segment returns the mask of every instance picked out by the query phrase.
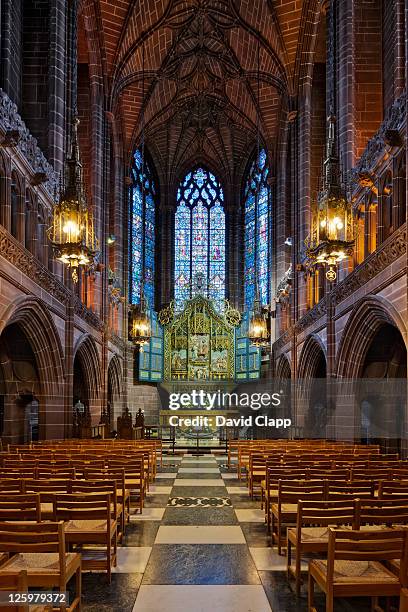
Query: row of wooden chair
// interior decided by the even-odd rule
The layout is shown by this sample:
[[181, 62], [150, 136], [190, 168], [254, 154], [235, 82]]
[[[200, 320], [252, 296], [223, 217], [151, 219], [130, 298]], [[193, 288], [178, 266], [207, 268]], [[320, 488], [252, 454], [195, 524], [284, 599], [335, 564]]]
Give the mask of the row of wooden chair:
[[[408, 498], [404, 500], [389, 500], [353, 499], [338, 501], [299, 501], [297, 507], [296, 526], [287, 528], [287, 568], [288, 578], [294, 576], [296, 583], [296, 594], [300, 596], [301, 580], [301, 557], [306, 554], [327, 554], [329, 534], [329, 527], [358, 530], [371, 529], [379, 527], [383, 528], [408, 524]], [[292, 566], [292, 554], [295, 548], [295, 562]]]
[[142, 512], [144, 502], [149, 486], [143, 466], [143, 460], [131, 461], [117, 461], [113, 460], [108, 462], [108, 467], [92, 464], [79, 468], [60, 468], [54, 467], [50, 469], [34, 468], [0, 468], [0, 481], [4, 481], [11, 480], [16, 482], [30, 480], [67, 480], [97, 478], [113, 478], [119, 481], [124, 479], [126, 487], [130, 492], [133, 498], [138, 498], [140, 512]]
[[349, 479], [357, 479], [357, 474], [369, 473], [378, 474], [378, 478], [392, 478], [394, 473], [400, 474], [404, 473], [408, 474], [408, 462], [392, 460], [370, 461], [343, 461], [340, 459], [325, 461], [320, 460], [308, 461], [294, 461], [283, 463], [276, 460], [272, 460], [268, 457], [253, 454], [250, 458], [248, 469], [246, 472], [246, 481], [252, 497], [261, 486], [261, 482], [266, 479], [266, 473], [268, 469], [276, 470], [283, 469], [287, 471], [303, 469], [309, 473], [317, 472], [321, 469], [335, 473], [340, 472], [346, 473]]
[[[51, 522], [65, 521], [65, 538], [67, 543], [73, 550], [84, 551], [86, 555], [82, 562], [84, 569], [88, 570], [95, 569], [106, 570], [109, 581], [111, 574], [111, 568], [116, 565], [118, 535], [120, 534], [121, 524], [118, 520], [118, 506], [116, 496], [111, 491], [105, 493], [112, 487], [106, 487], [102, 492], [84, 491], [69, 494], [57, 493], [47, 497], [51, 510], [43, 509], [43, 504], [40, 493], [0, 495], [0, 521], [22, 521], [47, 522], [51, 517]], [[2, 549], [0, 540], [0, 552], [7, 552]], [[98, 556], [94, 555], [97, 548]]]
[[131, 455], [114, 455], [110, 454], [103, 458], [89, 457], [85, 460], [74, 456], [67, 457], [56, 461], [35, 458], [29, 459], [20, 458], [16, 459], [3, 458], [3, 464], [0, 468], [1, 471], [26, 469], [35, 471], [48, 470], [57, 468], [64, 469], [74, 469], [80, 472], [90, 467], [101, 470], [121, 464], [125, 466], [134, 464], [136, 462], [143, 461], [145, 476], [147, 484], [153, 482], [156, 476], [156, 469], [155, 465], [151, 463], [150, 456], [146, 453], [135, 453]]
[[242, 466], [241, 473], [241, 479], [244, 476], [248, 485], [252, 481], [257, 482], [265, 476], [266, 468], [274, 466], [276, 467], [283, 466], [289, 469], [292, 467], [303, 467], [307, 468], [314, 467], [319, 467], [329, 469], [341, 468], [346, 469], [365, 469], [404, 468], [408, 469], [408, 462], [386, 456], [377, 456], [376, 460], [356, 458], [352, 459], [347, 459], [340, 456], [323, 458], [316, 457], [315, 459], [303, 458], [291, 459], [262, 454], [252, 453], [249, 457], [249, 461]]
[[266, 521], [268, 530], [272, 535], [272, 543], [277, 542], [278, 553], [281, 554], [282, 543], [286, 535], [286, 528], [296, 521], [297, 508], [299, 501], [342, 501], [357, 498], [382, 500], [383, 499], [408, 499], [408, 481], [401, 482], [395, 481], [386, 482], [380, 481], [380, 486], [377, 494], [374, 481], [345, 482], [324, 480], [320, 479], [307, 481], [301, 480], [278, 480], [276, 492], [270, 491]]
[[258, 453], [262, 452], [281, 457], [285, 457], [293, 459], [308, 455], [312, 459], [316, 458], [316, 453], [324, 457], [330, 454], [337, 456], [343, 456], [352, 459], [355, 457], [372, 457], [379, 454], [381, 448], [377, 445], [359, 445], [340, 442], [329, 443], [322, 440], [309, 441], [311, 440], [296, 441], [278, 440], [253, 440], [249, 441], [237, 440], [232, 440], [228, 442], [228, 467], [231, 468], [234, 461], [236, 461], [239, 478], [243, 468], [248, 465], [249, 459], [249, 455], [253, 452]]

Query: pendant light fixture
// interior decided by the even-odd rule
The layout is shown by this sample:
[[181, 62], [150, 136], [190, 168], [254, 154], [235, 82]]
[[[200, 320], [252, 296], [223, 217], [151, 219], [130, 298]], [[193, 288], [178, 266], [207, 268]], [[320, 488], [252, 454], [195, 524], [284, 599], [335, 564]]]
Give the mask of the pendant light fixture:
[[83, 183], [83, 170], [80, 158], [78, 142], [78, 127], [79, 121], [75, 111], [74, 113], [70, 146], [71, 150], [66, 162], [64, 188], [59, 200], [54, 207], [51, 225], [46, 232], [56, 255], [56, 259], [71, 269], [72, 278], [74, 282], [78, 281], [78, 267], [91, 268], [98, 251], [98, 242], [95, 236], [92, 210], [88, 208]]
[[[253, 309], [249, 322], [248, 337], [251, 344], [259, 347], [268, 345], [269, 338], [269, 334], [266, 317], [262, 310], [258, 279], [258, 237], [257, 232], [258, 214], [259, 192], [260, 183], [258, 181], [255, 194], [255, 208], [254, 212], [255, 220], [255, 233], [254, 256], [255, 291]], [[258, 166], [260, 155], [260, 63], [260, 43], [258, 37], [257, 58], [258, 65], [257, 70], [257, 154], [255, 164], [256, 170], [259, 170]]]
[[[148, 306], [144, 292], [145, 270], [145, 234], [143, 225], [142, 223], [141, 242], [142, 270], [140, 288], [140, 300], [139, 304], [131, 304], [129, 312], [129, 338], [135, 346], [141, 347], [149, 342], [151, 337], [151, 323], [147, 312]], [[143, 41], [142, 52], [142, 95], [141, 118], [141, 153], [142, 161], [141, 165], [142, 183], [142, 206], [145, 207], [145, 119], [144, 115], [145, 97], [145, 47]]]
[[336, 30], [335, 26], [334, 3], [330, 2], [329, 7], [328, 48], [328, 73], [327, 77], [329, 93], [329, 105], [327, 121], [326, 152], [323, 168], [323, 185], [318, 195], [312, 216], [312, 230], [310, 235], [306, 240], [306, 256], [307, 266], [313, 273], [316, 268], [323, 265], [326, 269], [326, 278], [332, 283], [337, 277], [337, 268], [340, 263], [352, 255], [355, 242], [355, 231], [353, 225], [352, 205], [342, 184], [340, 163], [338, 148], [335, 111], [335, 76], [336, 72], [335, 43]]

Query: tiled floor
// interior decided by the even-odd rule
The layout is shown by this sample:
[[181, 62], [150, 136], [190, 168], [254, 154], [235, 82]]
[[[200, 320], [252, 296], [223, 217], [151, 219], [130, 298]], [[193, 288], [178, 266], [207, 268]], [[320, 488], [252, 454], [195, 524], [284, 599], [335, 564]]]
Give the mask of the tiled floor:
[[[259, 502], [250, 500], [247, 488], [237, 479], [235, 470], [226, 471], [226, 457], [209, 455], [198, 457], [186, 455], [182, 457], [166, 456], [155, 484], [150, 487], [143, 514], [133, 513], [122, 545], [118, 549], [118, 562], [109, 586], [104, 574], [85, 574], [83, 582], [83, 612], [249, 612], [307, 612], [306, 590], [297, 601], [292, 584], [287, 581], [285, 557], [278, 555], [266, 531]], [[368, 600], [336, 602], [335, 612], [367, 612], [370, 608]], [[317, 594], [316, 600], [319, 612], [325, 609], [324, 596]]]

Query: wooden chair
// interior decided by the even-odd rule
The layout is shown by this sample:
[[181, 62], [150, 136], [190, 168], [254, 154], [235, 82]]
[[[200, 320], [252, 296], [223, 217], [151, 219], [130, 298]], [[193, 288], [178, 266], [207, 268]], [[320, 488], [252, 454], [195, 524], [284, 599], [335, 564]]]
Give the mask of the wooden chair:
[[400, 597], [400, 601], [399, 612], [408, 612], [408, 589], [404, 588], [406, 589], [401, 589]]
[[65, 480], [53, 479], [47, 480], [43, 479], [24, 480], [24, 493], [38, 493], [40, 497], [41, 516], [42, 520], [55, 520], [54, 509], [53, 505], [55, 496], [57, 494], [69, 493], [69, 481]]
[[360, 498], [373, 498], [375, 491], [375, 484], [373, 481], [365, 480], [365, 481], [333, 482], [329, 482], [328, 485], [327, 498], [333, 500], [346, 499], [347, 497]]
[[90, 469], [85, 470], [84, 477], [89, 480], [94, 481], [115, 480], [117, 485], [117, 502], [123, 506], [123, 524], [122, 529], [124, 534], [126, 523], [129, 523], [130, 519], [130, 490], [126, 488], [125, 477], [125, 470], [122, 468], [107, 468], [102, 472]]
[[[277, 542], [278, 554], [282, 554], [282, 543], [286, 541], [286, 528], [296, 523], [298, 502], [301, 499], [305, 501], [323, 501], [326, 499], [327, 485], [327, 481], [300, 481], [280, 480], [278, 484], [278, 502], [271, 505], [271, 526], [272, 542]], [[285, 536], [281, 536], [284, 529]]]
[[[28, 595], [28, 590], [27, 571], [23, 570], [17, 573], [9, 572], [0, 573], [0, 591], [5, 591], [9, 594], [21, 594]], [[9, 612], [48, 612], [52, 610], [52, 605], [47, 606], [35, 604], [19, 603], [13, 606], [10, 602], [5, 609]]]
[[[407, 587], [407, 531], [394, 529], [375, 531], [336, 530], [330, 528], [327, 560], [311, 560], [309, 565], [308, 600], [308, 612], [317, 612], [314, 603], [314, 588], [315, 582], [326, 595], [326, 612], [333, 612], [335, 598], [371, 597], [373, 602], [379, 597], [398, 597], [400, 592], [400, 585]], [[401, 561], [399, 577], [394, 574], [382, 562], [396, 559]]]
[[26, 572], [28, 588], [36, 588], [57, 589], [62, 593], [67, 592], [67, 584], [72, 577], [76, 576], [76, 593], [74, 599], [70, 605], [61, 605], [59, 609], [69, 612], [80, 608], [81, 598], [81, 558], [78, 554], [66, 552], [65, 545], [65, 535], [63, 522], [55, 523], [47, 522], [34, 524], [30, 523], [8, 523], [0, 522], [0, 552], [13, 553], [13, 556], [0, 567], [0, 577], [12, 573], [18, 575], [22, 570]]
[[16, 479], [4, 479], [0, 478], [0, 494], [11, 493], [23, 493], [23, 480], [18, 478]]
[[39, 523], [41, 520], [41, 513], [40, 498], [39, 494], [31, 494], [9, 493], [0, 495], [0, 521], [34, 521]]
[[[83, 570], [101, 569], [106, 570], [109, 582], [111, 581], [111, 568], [116, 565], [117, 549], [117, 520], [111, 516], [111, 496], [107, 494], [81, 494], [56, 494], [54, 501], [54, 515], [56, 519], [66, 521], [65, 533], [67, 543], [74, 549], [82, 552], [82, 566]], [[92, 554], [90, 549], [92, 545], [104, 548], [104, 553], [101, 559]], [[82, 547], [87, 544], [86, 550]], [[85, 556], [88, 551], [90, 556]]]
[[371, 500], [367, 499], [358, 499], [356, 502], [356, 513], [354, 529], [370, 529], [374, 526], [385, 527], [399, 526], [408, 524], [408, 499], [404, 500], [400, 499], [375, 499]]
[[381, 499], [394, 499], [401, 498], [408, 499], [408, 480], [403, 481], [399, 480], [392, 480], [390, 481], [380, 481], [378, 491], [378, 497]]
[[284, 480], [303, 481], [307, 480], [308, 474], [304, 469], [291, 469], [289, 472], [281, 466], [280, 468], [272, 467], [267, 466], [266, 477], [265, 482], [261, 481], [261, 508], [264, 500], [265, 500], [265, 520], [269, 534], [271, 531], [271, 510], [272, 504], [278, 502], [278, 484], [280, 480]]
[[62, 480], [60, 479], [73, 480], [76, 476], [76, 472], [74, 467], [70, 468], [65, 467], [61, 468], [53, 466], [49, 466], [48, 468], [38, 467], [36, 473], [36, 479], [44, 479], [48, 480], [55, 479]]
[[117, 496], [117, 484], [115, 480], [109, 479], [111, 480], [106, 479], [100, 480], [75, 480], [70, 483], [70, 493], [92, 493], [109, 494], [111, 497], [111, 505], [112, 517], [116, 519], [117, 522], [118, 536], [119, 541], [122, 542], [123, 538], [125, 521], [124, 520], [124, 508], [122, 503], [118, 503]]
[[[287, 568], [288, 578], [294, 576], [296, 584], [296, 596], [300, 597], [301, 581], [301, 558], [303, 554], [312, 553], [327, 553], [329, 537], [329, 527], [335, 526], [339, 527], [347, 525], [352, 526], [355, 521], [355, 500], [349, 499], [345, 501], [307, 501], [299, 500], [298, 505], [296, 527], [287, 529]], [[295, 565], [292, 567], [292, 545], [295, 549]]]
[[138, 509], [142, 513], [146, 491], [144, 464], [143, 458], [131, 461], [108, 460], [108, 469], [124, 469], [125, 473], [125, 483], [126, 489], [130, 491], [130, 504], [132, 507], [132, 500], [136, 500]]

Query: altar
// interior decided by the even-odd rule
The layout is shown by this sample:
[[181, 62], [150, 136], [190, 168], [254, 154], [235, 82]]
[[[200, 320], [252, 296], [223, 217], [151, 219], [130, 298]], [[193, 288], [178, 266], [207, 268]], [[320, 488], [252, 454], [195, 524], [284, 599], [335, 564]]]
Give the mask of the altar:
[[249, 313], [241, 313], [230, 305], [226, 299], [224, 309], [217, 309], [211, 300], [201, 295], [197, 295], [191, 299], [186, 301], [182, 310], [176, 313], [173, 302], [158, 313], [150, 310], [152, 336], [149, 342], [140, 353], [138, 379], [142, 382], [193, 383], [197, 386], [211, 384], [233, 384], [255, 380], [260, 377], [261, 363], [261, 350], [249, 342], [248, 335]]

